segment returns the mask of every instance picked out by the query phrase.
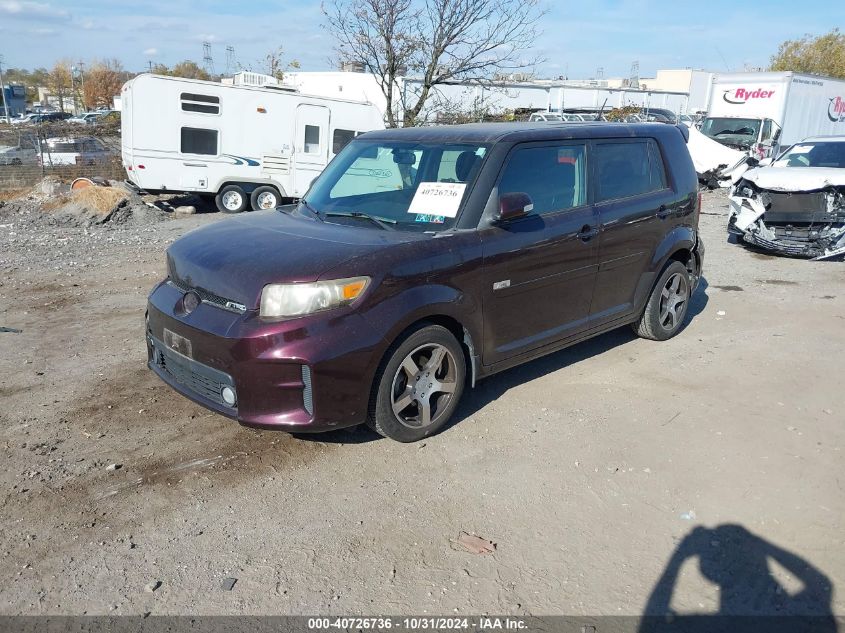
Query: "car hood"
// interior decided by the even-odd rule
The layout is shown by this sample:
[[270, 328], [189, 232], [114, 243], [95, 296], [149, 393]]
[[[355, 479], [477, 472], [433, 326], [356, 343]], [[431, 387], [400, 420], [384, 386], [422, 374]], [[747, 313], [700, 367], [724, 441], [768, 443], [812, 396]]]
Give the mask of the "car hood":
[[845, 169], [837, 168], [805, 167], [772, 167], [768, 166], [752, 169], [743, 174], [743, 178], [753, 183], [758, 187], [765, 190], [791, 192], [820, 190], [831, 186], [838, 187], [845, 186]]
[[272, 210], [251, 213], [221, 221], [190, 232], [172, 244], [167, 251], [168, 276], [182, 285], [198, 288], [244, 305], [251, 309], [257, 308], [263, 286], [272, 283], [316, 281], [325, 272], [350, 259], [422, 237], [412, 233], [386, 231], [374, 228], [323, 223], [307, 217]]

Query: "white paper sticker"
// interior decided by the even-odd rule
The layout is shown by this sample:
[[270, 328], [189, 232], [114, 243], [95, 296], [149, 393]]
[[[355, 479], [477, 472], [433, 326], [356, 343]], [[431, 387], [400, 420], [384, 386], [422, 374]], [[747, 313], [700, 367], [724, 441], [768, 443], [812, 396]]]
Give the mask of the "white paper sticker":
[[804, 154], [809, 152], [813, 149], [814, 145], [795, 145], [790, 152], [790, 154]]
[[409, 208], [408, 212], [412, 214], [422, 214], [455, 218], [466, 187], [466, 183], [423, 182], [419, 186]]

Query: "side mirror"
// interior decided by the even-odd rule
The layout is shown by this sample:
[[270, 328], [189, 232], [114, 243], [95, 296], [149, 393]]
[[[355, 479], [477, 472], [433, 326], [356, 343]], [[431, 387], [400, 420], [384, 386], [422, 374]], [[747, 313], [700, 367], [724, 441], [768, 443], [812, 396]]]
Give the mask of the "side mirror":
[[504, 222], [523, 217], [533, 211], [534, 204], [531, 198], [527, 193], [520, 192], [502, 194], [499, 199], [499, 213], [497, 218], [497, 222]]

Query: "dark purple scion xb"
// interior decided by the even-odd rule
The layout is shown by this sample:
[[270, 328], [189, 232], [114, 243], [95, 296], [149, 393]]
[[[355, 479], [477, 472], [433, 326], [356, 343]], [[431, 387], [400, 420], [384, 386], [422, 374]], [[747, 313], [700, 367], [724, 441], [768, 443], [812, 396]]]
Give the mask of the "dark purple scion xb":
[[247, 425], [296, 432], [330, 430], [365, 423], [383, 435], [403, 442], [419, 440], [441, 429], [455, 411], [463, 391], [482, 378], [629, 323], [643, 337], [664, 341], [680, 331], [701, 273], [704, 250], [698, 231], [699, 200], [696, 175], [685, 144], [686, 129], [664, 124], [597, 124], [492, 124], [387, 130], [364, 134], [345, 146], [297, 204], [224, 220], [185, 235], [167, 250], [167, 277], [150, 293], [146, 326], [149, 367], [176, 390], [200, 404]]

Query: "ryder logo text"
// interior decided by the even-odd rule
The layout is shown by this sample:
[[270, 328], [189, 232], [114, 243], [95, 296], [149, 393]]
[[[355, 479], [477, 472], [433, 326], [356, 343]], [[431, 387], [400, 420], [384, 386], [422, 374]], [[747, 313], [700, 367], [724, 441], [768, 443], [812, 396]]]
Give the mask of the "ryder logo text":
[[764, 90], [760, 89], [750, 90], [742, 87], [734, 89], [726, 90], [723, 95], [724, 101], [734, 104], [743, 104], [750, 100], [765, 99], [771, 98], [775, 94], [775, 90]]

